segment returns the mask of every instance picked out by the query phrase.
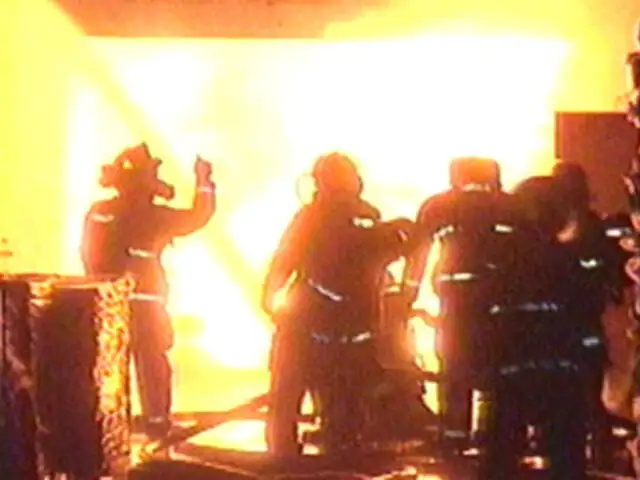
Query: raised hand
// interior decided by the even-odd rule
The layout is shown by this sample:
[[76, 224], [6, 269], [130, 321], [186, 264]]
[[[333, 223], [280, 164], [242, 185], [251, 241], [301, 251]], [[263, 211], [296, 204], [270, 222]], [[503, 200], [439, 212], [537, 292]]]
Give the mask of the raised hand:
[[200, 181], [210, 181], [213, 170], [212, 163], [203, 159], [201, 156], [197, 156], [194, 166], [194, 171], [196, 178]]

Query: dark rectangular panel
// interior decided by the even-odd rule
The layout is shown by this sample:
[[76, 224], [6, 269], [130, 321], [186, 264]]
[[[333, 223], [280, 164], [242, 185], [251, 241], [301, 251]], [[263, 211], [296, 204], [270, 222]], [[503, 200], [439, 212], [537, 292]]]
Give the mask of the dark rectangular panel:
[[581, 164], [587, 173], [594, 196], [594, 205], [601, 212], [611, 213], [627, 209], [627, 202], [621, 177], [627, 172], [630, 160], [634, 154], [637, 132], [628, 122], [624, 114], [615, 112], [557, 112], [555, 120], [555, 153], [557, 158]]

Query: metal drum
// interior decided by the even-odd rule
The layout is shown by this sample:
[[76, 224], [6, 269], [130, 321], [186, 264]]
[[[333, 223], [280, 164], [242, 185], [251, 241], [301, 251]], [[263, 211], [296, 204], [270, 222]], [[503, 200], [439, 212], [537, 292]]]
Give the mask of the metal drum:
[[97, 278], [24, 275], [5, 280], [7, 311], [8, 351], [16, 351], [30, 378], [30, 394], [34, 419], [37, 429], [35, 448], [40, 476], [55, 474], [66, 474], [85, 479], [119, 474], [128, 467], [130, 450], [129, 331], [129, 310], [128, 297], [132, 290], [132, 282], [126, 278]]
[[32, 359], [33, 335], [29, 319], [31, 310], [36, 307], [43, 291], [47, 291], [51, 284], [50, 277], [45, 275], [38, 276], [0, 277], [0, 430], [0, 478], [21, 478], [28, 480], [39, 478], [39, 450], [36, 445], [37, 425], [34, 399], [33, 364]]

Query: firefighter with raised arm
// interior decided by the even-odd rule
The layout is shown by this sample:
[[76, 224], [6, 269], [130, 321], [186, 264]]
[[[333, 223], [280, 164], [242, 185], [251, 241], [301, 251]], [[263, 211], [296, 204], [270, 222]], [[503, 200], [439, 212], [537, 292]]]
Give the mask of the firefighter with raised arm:
[[82, 258], [86, 273], [90, 275], [131, 275], [135, 282], [135, 292], [130, 299], [132, 316], [131, 323], [132, 353], [136, 369], [141, 407], [146, 432], [151, 438], [167, 435], [171, 425], [170, 420], [172, 397], [172, 370], [167, 354], [173, 344], [174, 334], [166, 304], [169, 288], [161, 257], [164, 250], [177, 237], [188, 235], [204, 227], [212, 217], [216, 207], [215, 185], [211, 179], [212, 165], [198, 157], [194, 165], [195, 191], [192, 208], [178, 209], [154, 203], [156, 199], [171, 200], [174, 195], [174, 188], [158, 178], [158, 170], [162, 161], [152, 156], [145, 143], [123, 151], [112, 164], [102, 166], [101, 187], [114, 189], [117, 193], [112, 198], [93, 204], [85, 218], [82, 246]]
[[439, 399], [445, 431], [455, 435], [445, 439], [448, 445], [457, 450], [465, 445], [471, 427], [472, 391], [479, 385], [474, 385], [475, 372], [487, 362], [482, 353], [486, 351], [482, 344], [488, 311], [499, 293], [503, 264], [507, 261], [520, 227], [520, 216], [510, 195], [502, 191], [500, 168], [494, 159], [470, 157], [452, 160], [450, 167], [450, 190], [430, 197], [422, 205], [419, 211], [413, 244], [417, 247], [409, 257], [405, 273], [404, 286], [408, 303], [415, 303], [424, 275], [429, 254], [436, 241], [441, 245], [439, 257], [430, 280], [440, 301], [440, 316], [437, 327], [437, 347], [443, 378], [439, 386]]
[[[361, 198], [363, 184], [353, 160], [341, 153], [331, 153], [316, 160], [312, 172], [316, 190], [312, 201], [299, 210], [287, 228], [273, 257], [264, 284], [262, 300], [264, 310], [271, 315], [276, 324], [271, 356], [270, 404], [266, 432], [269, 451], [276, 455], [298, 455], [301, 448], [297, 434], [297, 417], [304, 392], [312, 388], [337, 388], [336, 380], [347, 369], [357, 371], [360, 378], [366, 378], [369, 370], [376, 368], [372, 331], [380, 313], [380, 295], [384, 266], [402, 255], [407, 236], [404, 232], [408, 221], [381, 222], [379, 210]], [[353, 363], [346, 364], [328, 356], [331, 344], [344, 343], [346, 338], [353, 347]], [[360, 410], [354, 406], [342, 421], [355, 425], [360, 419]], [[285, 306], [278, 310], [274, 306], [276, 295], [285, 288], [287, 292]], [[343, 447], [356, 446], [356, 438], [340, 438]], [[355, 399], [359, 393], [352, 392], [342, 399], [349, 401]]]

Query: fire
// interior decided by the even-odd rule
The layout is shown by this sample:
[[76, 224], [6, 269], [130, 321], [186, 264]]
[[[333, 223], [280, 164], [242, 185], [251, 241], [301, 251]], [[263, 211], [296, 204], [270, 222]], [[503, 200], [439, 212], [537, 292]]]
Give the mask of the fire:
[[[270, 339], [270, 325], [259, 309], [259, 287], [269, 259], [286, 224], [299, 205], [295, 190], [296, 179], [318, 154], [335, 148], [349, 152], [359, 159], [367, 186], [366, 194], [388, 217], [399, 215], [414, 217], [419, 205], [428, 195], [447, 187], [448, 159], [463, 154], [489, 155], [501, 160], [507, 184], [547, 169], [552, 161], [552, 95], [567, 48], [561, 41], [542, 38], [429, 34], [416, 38], [390, 41], [342, 42], [240, 43], [211, 41], [211, 49], [199, 44], [148, 41], [133, 48], [132, 42], [99, 40], [94, 44], [136, 107], [144, 113], [162, 141], [150, 146], [167, 159], [165, 173], [177, 185], [180, 203], [188, 204], [192, 186], [191, 163], [197, 151], [211, 158], [219, 188], [219, 213], [210, 228], [178, 243], [166, 256], [172, 289], [171, 308], [176, 317], [191, 316], [202, 326], [200, 342], [215, 362], [238, 368], [264, 367]], [[116, 149], [138, 140], [133, 130], [124, 128], [128, 120], [108, 112], [109, 104], [98, 95], [100, 85], [78, 82], [70, 123], [70, 177], [73, 211], [69, 213], [69, 261], [77, 270], [77, 251], [83, 212], [98, 192], [93, 186], [99, 165], [117, 153]], [[433, 350], [432, 334], [425, 330], [418, 339], [422, 350]], [[421, 295], [421, 305], [435, 303], [429, 291]]]
[[265, 323], [256, 321], [257, 313], [250, 299], [245, 297], [242, 290], [220, 267], [221, 262], [212, 255], [210, 246], [200, 240], [194, 239], [183, 244], [172, 255], [168, 263], [173, 273], [172, 280], [174, 287], [170, 298], [169, 309], [176, 318], [191, 317], [199, 320], [202, 325], [201, 333], [195, 346], [206, 352], [211, 352], [215, 361], [224, 366], [235, 368], [255, 368], [265, 364], [268, 354], [270, 339], [270, 333]]

